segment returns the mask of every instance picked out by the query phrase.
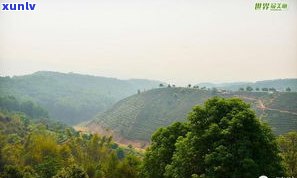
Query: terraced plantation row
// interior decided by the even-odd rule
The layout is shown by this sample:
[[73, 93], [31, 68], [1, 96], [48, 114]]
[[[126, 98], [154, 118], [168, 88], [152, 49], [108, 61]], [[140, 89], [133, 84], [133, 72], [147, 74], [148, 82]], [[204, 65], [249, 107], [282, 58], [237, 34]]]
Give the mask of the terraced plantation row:
[[297, 115], [293, 115], [297, 112], [296, 100], [297, 92], [285, 93], [250, 92], [222, 92], [210, 90], [209, 91], [191, 88], [158, 88], [160, 89], [155, 89], [131, 96], [115, 104], [112, 108], [103, 113], [98, 115], [96, 120], [88, 124], [93, 126], [96, 125], [109, 129], [121, 136], [127, 139], [136, 140], [142, 140], [149, 141], [152, 133], [158, 128], [161, 127], [166, 126], [176, 121], [184, 121], [188, 112], [190, 112], [193, 106], [204, 103], [208, 99], [214, 96], [219, 96], [227, 98], [233, 97], [237, 97], [241, 98], [247, 102], [251, 103], [252, 107], [256, 112], [260, 119], [270, 124], [276, 134], [280, 134], [285, 133], [291, 130], [297, 130]]

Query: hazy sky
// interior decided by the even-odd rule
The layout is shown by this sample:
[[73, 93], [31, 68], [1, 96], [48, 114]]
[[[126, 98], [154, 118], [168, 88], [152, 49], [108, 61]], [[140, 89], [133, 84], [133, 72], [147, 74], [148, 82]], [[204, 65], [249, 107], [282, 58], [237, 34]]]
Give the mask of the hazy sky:
[[[120, 78], [120, 79], [135, 78], [145, 78], [180, 84], [203, 82], [251, 81], [280, 78], [297, 78], [297, 0], [291, 0], [229, 0], [223, 1], [211, 0], [73, 0], [0, 0], [1, 3], [28, 2], [37, 4], [36, 11], [30, 12], [0, 11], [0, 75], [19, 75], [31, 73], [41, 70], [47, 70], [65, 72], [73, 72]], [[254, 7], [256, 2], [282, 2], [288, 4], [288, 11], [256, 11]]]

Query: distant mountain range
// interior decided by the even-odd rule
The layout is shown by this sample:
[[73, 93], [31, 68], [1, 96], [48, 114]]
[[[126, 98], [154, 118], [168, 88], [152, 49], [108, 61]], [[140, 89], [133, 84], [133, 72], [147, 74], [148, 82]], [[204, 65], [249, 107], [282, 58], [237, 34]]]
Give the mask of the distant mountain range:
[[119, 141], [125, 141], [127, 144], [134, 140], [144, 145], [148, 143], [153, 132], [160, 127], [166, 126], [176, 121], [185, 121], [186, 116], [191, 110], [194, 105], [201, 104], [211, 97], [215, 96], [219, 96], [227, 98], [232, 97], [237, 97], [241, 98], [247, 102], [251, 103], [252, 107], [256, 112], [260, 119], [266, 121], [272, 126], [274, 133], [278, 134], [282, 134], [292, 130], [297, 130], [297, 92], [276, 92], [272, 94], [267, 92], [248, 92], [244, 91], [228, 92], [221, 92], [213, 90], [205, 90], [190, 88], [172, 88], [164, 88], [154, 89], [131, 96], [120, 101], [105, 112], [98, 115], [97, 119], [87, 124], [87, 128], [91, 131], [103, 134], [110, 134], [114, 135], [115, 139]]
[[[148, 90], [155, 88], [159, 88], [159, 84], [163, 84], [167, 86], [164, 82], [142, 79], [122, 80], [111, 78], [71, 73], [64, 73], [45, 71], [41, 71], [29, 75], [9, 77], [0, 77], [0, 97], [10, 95], [21, 101], [25, 101], [30, 100], [47, 110], [51, 118], [69, 124], [74, 124], [93, 119], [98, 113], [102, 113], [107, 110], [107, 114], [112, 106], [119, 101], [134, 94], [141, 92], [141, 97]], [[178, 103], [172, 98], [168, 100], [161, 93], [159, 99], [157, 95], [150, 95], [142, 100], [146, 103], [150, 103], [147, 101], [152, 101], [152, 106], [167, 107], [167, 103], [154, 103], [161, 99], [165, 102], [171, 102], [172, 106], [162, 109], [162, 113], [154, 112], [155, 110], [146, 106], [144, 111], [138, 116], [144, 119], [154, 114], [157, 118], [169, 118], [174, 119], [178, 118], [183, 119], [185, 114], [193, 105], [202, 103], [207, 98], [211, 96], [209, 92], [195, 90], [188, 95], [182, 93], [177, 91], [176, 95], [182, 103]], [[199, 84], [200, 87], [205, 86], [209, 88], [215, 87], [220, 88], [224, 88], [236, 91], [241, 87], [249, 86], [256, 87], [273, 87], [280, 90], [289, 87], [294, 91], [297, 90], [297, 79], [285, 79], [281, 80], [275, 80], [261, 81], [254, 83], [237, 83], [217, 84], [203, 83]], [[147, 139], [147, 136], [141, 136], [136, 132], [134, 137]], [[150, 134], [159, 124], [158, 122], [154, 127], [148, 128]], [[165, 125], [171, 122], [170, 119], [159, 123]], [[197, 93], [205, 92], [202, 97], [198, 97]], [[135, 107], [142, 106], [138, 99]], [[168, 113], [168, 109], [175, 109], [173, 113]], [[188, 90], [181, 90], [187, 94]], [[143, 123], [139, 123], [141, 128]], [[172, 90], [168, 89], [165, 93]], [[156, 92], [154, 90], [150, 92]], [[145, 128], [147, 125], [143, 125]], [[127, 132], [128, 130], [123, 131]]]
[[244, 89], [249, 86], [253, 88], [254, 90], [258, 87], [261, 91], [262, 88], [274, 88], [279, 91], [285, 91], [287, 87], [291, 89], [291, 91], [297, 91], [297, 79], [276, 79], [274, 80], [268, 80], [253, 82], [241, 82], [225, 83], [221, 83], [217, 84], [213, 83], [199, 83], [196, 85], [200, 87], [213, 88], [218, 88], [236, 91], [240, 90], [238, 89], [240, 88], [244, 88]]
[[21, 100], [30, 100], [35, 102], [40, 105], [48, 111], [51, 118], [61, 121], [68, 124], [76, 124], [93, 118], [96, 114], [104, 111], [118, 101], [124, 98], [134, 94], [140, 91], [148, 90], [153, 88], [157, 88], [161, 82], [157, 81], [137, 79], [127, 80], [121, 80], [113, 78], [100, 77], [94, 76], [71, 73], [64, 73], [41, 71], [29, 75], [10, 77], [0, 77], [0, 96], [4, 96], [11, 95]]

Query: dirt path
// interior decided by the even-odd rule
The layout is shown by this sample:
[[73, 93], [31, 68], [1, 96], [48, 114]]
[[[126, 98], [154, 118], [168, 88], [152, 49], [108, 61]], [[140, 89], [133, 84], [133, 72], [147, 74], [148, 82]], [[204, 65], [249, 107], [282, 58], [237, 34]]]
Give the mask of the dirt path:
[[[268, 110], [273, 111], [277, 111], [283, 113], [288, 113], [293, 115], [297, 115], [297, 113], [285, 110], [278, 109], [272, 108], [270, 108], [266, 106], [265, 105], [261, 99], [258, 99], [250, 97], [242, 96], [238, 95], [237, 97], [248, 100], [257, 102], [258, 104], [257, 103], [257, 108], [262, 110], [263, 111]], [[275, 98], [273, 98], [268, 102], [272, 103]]]

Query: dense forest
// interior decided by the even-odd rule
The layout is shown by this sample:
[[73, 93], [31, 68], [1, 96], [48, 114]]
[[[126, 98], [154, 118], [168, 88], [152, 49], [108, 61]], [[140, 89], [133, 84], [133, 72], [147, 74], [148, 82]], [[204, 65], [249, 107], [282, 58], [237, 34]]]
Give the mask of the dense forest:
[[[87, 178], [108, 177], [112, 178], [129, 177], [137, 177], [140, 167], [141, 159], [138, 157], [142, 154], [129, 147], [121, 147], [113, 141], [111, 137], [100, 136], [86, 133], [77, 132], [70, 128], [62, 124], [44, 117], [48, 115], [30, 114], [33, 113], [39, 113], [41, 109], [34, 104], [30, 109], [26, 108], [24, 111], [22, 107], [2, 107], [7, 106], [12, 100], [17, 102], [14, 98], [8, 97], [9, 98], [1, 102], [0, 123], [0, 178], [49, 178], [53, 177], [58, 178]], [[20, 106], [24, 105], [21, 102]]]
[[242, 177], [248, 178], [257, 177], [263, 174], [269, 176], [297, 176], [297, 132], [291, 132], [278, 137], [273, 134], [269, 126], [259, 120], [250, 105], [239, 99], [225, 99], [216, 97], [208, 100], [204, 105], [195, 106], [188, 116], [187, 121], [174, 123], [170, 125], [159, 129], [152, 135], [151, 144], [144, 153], [129, 146], [120, 146], [110, 137], [76, 131], [63, 124], [51, 120], [44, 109], [32, 102], [28, 108], [22, 106], [30, 101], [20, 102], [12, 97], [1, 98], [0, 127], [0, 178], [7, 178], [118, 178], [145, 178], [175, 178], [203, 177], [207, 178]]
[[95, 76], [70, 73], [49, 72], [41, 71], [29, 75], [9, 77], [0, 77], [0, 96], [5, 96], [10, 95], [15, 97], [20, 100], [29, 100], [33, 101], [47, 110], [51, 118], [69, 124], [75, 124], [92, 119], [96, 114], [106, 110], [108, 108], [121, 99], [141, 91], [151, 89], [158, 86], [160, 82], [158, 81], [134, 79], [128, 80], [120, 80], [113, 78], [99, 77]]

